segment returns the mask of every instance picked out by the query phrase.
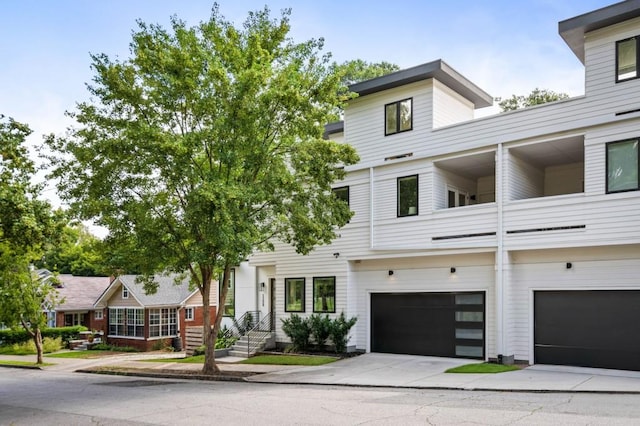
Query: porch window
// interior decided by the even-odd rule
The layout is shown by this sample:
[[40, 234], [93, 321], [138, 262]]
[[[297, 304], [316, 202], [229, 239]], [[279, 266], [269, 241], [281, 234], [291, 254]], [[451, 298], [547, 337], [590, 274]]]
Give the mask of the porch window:
[[109, 335], [123, 337], [144, 337], [144, 309], [138, 308], [109, 308]]
[[633, 37], [628, 39], [623, 40], [616, 42], [616, 82], [618, 82], [636, 78], [638, 77], [638, 43], [639, 37]]
[[401, 177], [397, 179], [397, 216], [400, 217], [418, 215], [418, 175], [413, 175], [411, 176]]
[[[232, 268], [230, 271], [229, 281], [228, 285], [228, 289], [223, 310], [223, 315], [230, 317], [235, 317], [235, 269]], [[220, 297], [222, 294], [222, 277], [220, 277], [219, 283], [220, 282], [219, 290]]]
[[305, 312], [305, 278], [285, 278], [285, 312]]
[[159, 309], [149, 309], [149, 337], [172, 337], [177, 335], [177, 308], [163, 308]]
[[410, 98], [388, 104], [385, 105], [385, 136], [395, 134], [401, 132], [412, 130], [412, 99]]
[[313, 277], [313, 312], [326, 313], [336, 313], [335, 304], [336, 287], [335, 284], [336, 280], [335, 277]]
[[607, 193], [621, 192], [625, 191], [638, 190], [640, 186], [638, 170], [639, 160], [638, 139], [632, 139], [623, 141], [608, 143], [606, 152], [607, 174]]
[[456, 188], [448, 186], [447, 189], [447, 208], [459, 207], [468, 205], [470, 200], [468, 193], [461, 191]]

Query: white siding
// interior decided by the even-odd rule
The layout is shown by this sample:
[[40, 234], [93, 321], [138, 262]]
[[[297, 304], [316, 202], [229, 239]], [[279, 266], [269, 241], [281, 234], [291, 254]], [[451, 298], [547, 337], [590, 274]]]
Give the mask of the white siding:
[[[507, 307], [509, 320], [511, 324], [509, 337], [512, 351], [517, 359], [533, 362], [533, 304], [532, 299], [534, 290], [604, 289], [640, 289], [640, 284], [637, 279], [640, 268], [640, 245], [601, 249], [579, 250], [572, 249], [562, 250], [548, 250], [536, 252], [513, 252], [512, 257], [514, 262], [510, 271], [510, 289]], [[566, 262], [572, 262], [572, 269], [566, 269]]]
[[584, 163], [574, 163], [570, 164], [546, 167], [544, 175], [544, 194], [548, 196], [575, 193], [583, 192]]
[[539, 197], [543, 196], [544, 192], [544, 172], [538, 168], [522, 159], [512, 154], [508, 156], [509, 179], [508, 184], [508, 199], [513, 200], [518, 200]]
[[433, 82], [433, 127], [436, 128], [474, 119], [474, 104], [434, 78]]

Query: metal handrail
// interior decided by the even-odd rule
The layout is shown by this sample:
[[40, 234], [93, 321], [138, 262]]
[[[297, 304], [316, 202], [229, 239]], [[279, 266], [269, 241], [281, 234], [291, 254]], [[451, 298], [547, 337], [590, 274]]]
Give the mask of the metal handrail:
[[249, 358], [252, 354], [252, 350], [257, 350], [263, 341], [265, 337], [271, 335], [271, 313], [267, 313], [251, 330], [247, 332], [247, 355]]
[[247, 311], [238, 319], [232, 318], [233, 325], [229, 327], [226, 336], [230, 337], [232, 336], [238, 338], [246, 334], [250, 330], [259, 322], [260, 318], [260, 311]]

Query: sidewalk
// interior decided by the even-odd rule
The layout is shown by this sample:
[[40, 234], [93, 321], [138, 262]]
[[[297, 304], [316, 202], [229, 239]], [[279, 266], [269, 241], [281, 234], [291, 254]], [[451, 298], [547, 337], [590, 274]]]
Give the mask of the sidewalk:
[[[241, 358], [226, 357], [218, 359], [218, 365], [222, 372], [237, 375], [254, 374], [237, 380], [259, 383], [329, 385], [471, 390], [557, 392], [640, 393], [640, 372], [543, 365], [537, 365], [510, 372], [495, 374], [453, 374], [443, 372], [449, 368], [469, 363], [469, 360], [461, 359], [370, 353], [320, 366], [313, 367], [236, 364]], [[128, 354], [92, 359], [45, 358], [45, 362], [51, 362], [57, 365], [44, 367], [44, 371], [59, 371], [96, 370], [106, 366], [124, 369], [135, 375], [137, 371], [145, 376], [162, 377], [171, 377], [182, 372], [193, 375], [201, 369], [203, 365], [171, 362], [145, 362], [144, 359], [178, 357], [179, 353]], [[35, 356], [8, 356], [0, 355], [0, 359], [10, 359], [35, 362]]]

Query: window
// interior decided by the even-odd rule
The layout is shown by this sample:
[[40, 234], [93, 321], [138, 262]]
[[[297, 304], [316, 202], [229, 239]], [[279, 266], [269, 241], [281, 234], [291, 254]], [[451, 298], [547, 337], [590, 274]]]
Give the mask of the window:
[[335, 277], [313, 277], [313, 312], [328, 313], [336, 313], [335, 304], [335, 296], [336, 292], [335, 281]]
[[638, 78], [638, 71], [637, 67], [638, 63], [638, 41], [640, 37], [633, 37], [628, 39], [623, 40], [616, 42], [616, 82], [624, 81], [626, 80]]
[[177, 335], [177, 308], [163, 308], [159, 309], [149, 309], [149, 337], [171, 337]]
[[343, 187], [333, 188], [333, 192], [336, 198], [345, 202], [349, 205], [349, 189], [348, 185]]
[[64, 324], [66, 327], [69, 326], [73, 326], [84, 325], [85, 319], [85, 314], [83, 313], [72, 313], [70, 314], [65, 314], [64, 317]]
[[412, 175], [414, 176], [401, 177], [397, 179], [397, 216], [400, 217], [418, 215], [418, 175]]
[[103, 311], [101, 310], [98, 310], [94, 311], [94, 319], [97, 320], [102, 320], [103, 318]]
[[305, 312], [305, 278], [285, 278], [285, 312]]
[[447, 186], [447, 208], [459, 207], [468, 205], [470, 199], [468, 194], [455, 188]]
[[128, 299], [129, 295], [129, 292], [127, 288], [123, 285], [122, 288], [122, 299]]
[[189, 308], [185, 308], [185, 320], [188, 321], [193, 321], [194, 319], [194, 308], [192, 307], [187, 307]]
[[639, 160], [638, 139], [608, 143], [606, 152], [607, 174], [607, 193], [635, 190], [639, 189], [640, 185], [638, 173]]
[[385, 136], [395, 134], [401, 132], [412, 130], [412, 98], [403, 100], [385, 105]]
[[[230, 271], [228, 289], [223, 310], [223, 315], [230, 317], [235, 317], [235, 269], [232, 268]], [[222, 294], [222, 276], [220, 279], [220, 297]]]
[[138, 308], [109, 308], [109, 335], [113, 336], [130, 337], [144, 337], [144, 309]]

